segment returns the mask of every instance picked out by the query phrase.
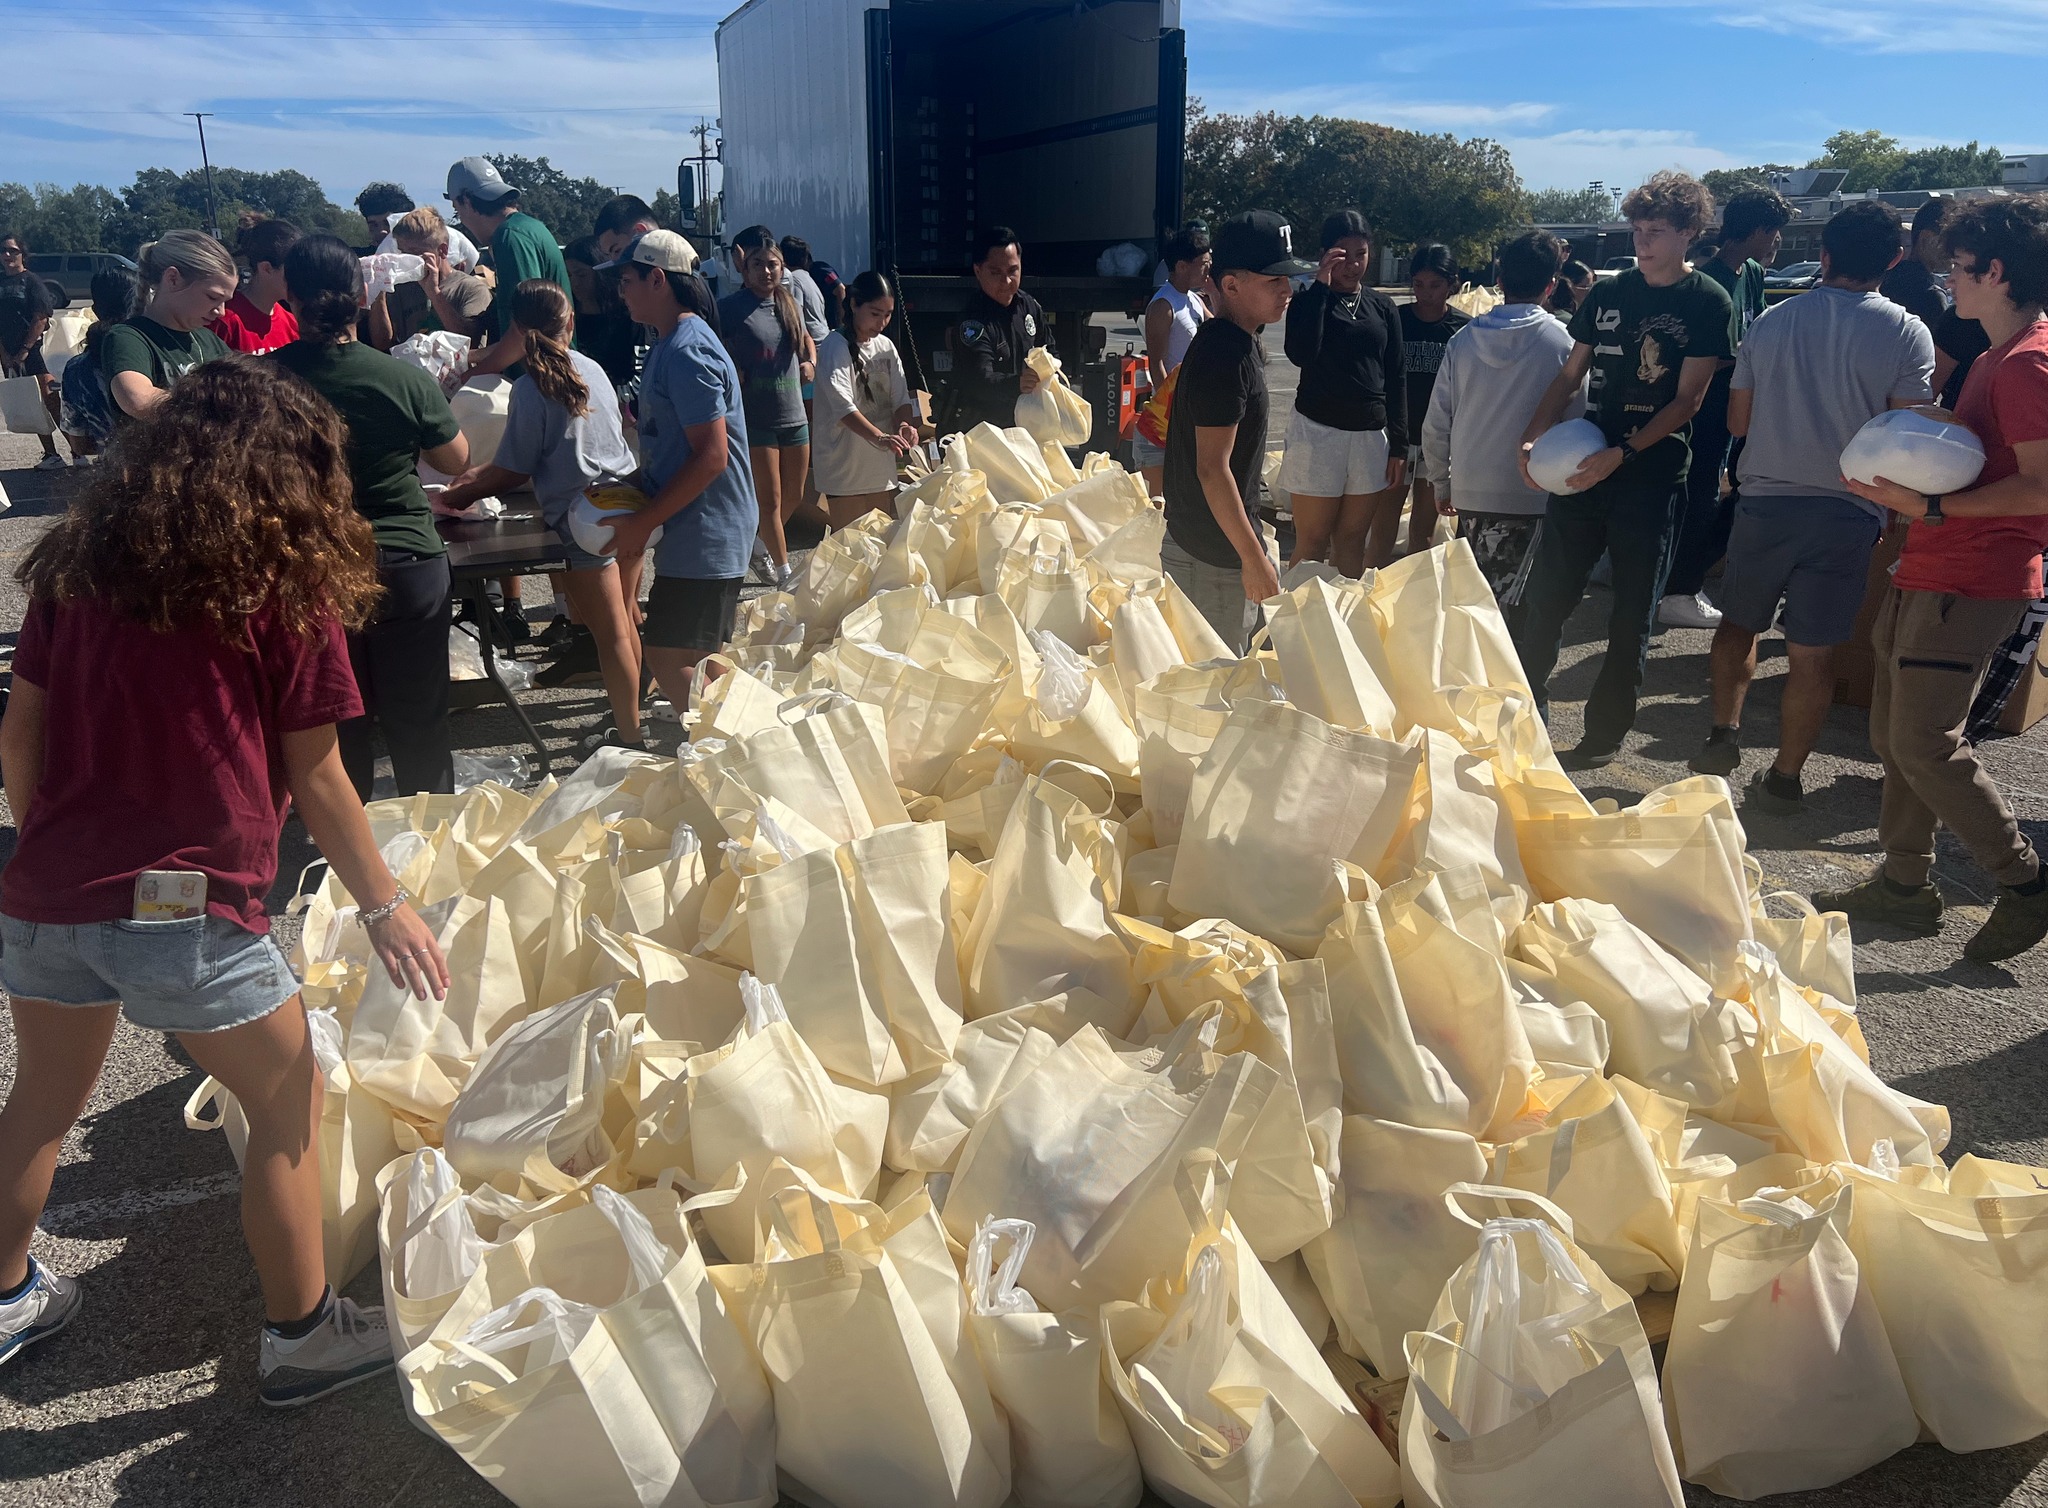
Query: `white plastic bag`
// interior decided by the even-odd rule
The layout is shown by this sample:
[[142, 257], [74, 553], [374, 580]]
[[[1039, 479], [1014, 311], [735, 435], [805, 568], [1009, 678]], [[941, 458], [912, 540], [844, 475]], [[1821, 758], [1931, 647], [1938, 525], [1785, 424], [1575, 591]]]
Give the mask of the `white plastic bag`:
[[389, 354], [395, 358], [426, 370], [445, 390], [456, 385], [467, 371], [472, 349], [472, 339], [444, 330], [422, 332], [394, 345]]
[[372, 303], [401, 284], [422, 281], [426, 265], [420, 256], [403, 253], [375, 253], [361, 259], [366, 302]]

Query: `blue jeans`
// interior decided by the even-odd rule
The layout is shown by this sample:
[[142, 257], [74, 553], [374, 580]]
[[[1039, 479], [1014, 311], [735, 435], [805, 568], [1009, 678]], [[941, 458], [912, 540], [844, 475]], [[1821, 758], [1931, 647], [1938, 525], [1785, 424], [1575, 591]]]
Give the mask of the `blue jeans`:
[[1528, 679], [1547, 717], [1549, 679], [1558, 659], [1564, 626], [1582, 598], [1591, 570], [1604, 551], [1612, 560], [1612, 594], [1608, 646], [1586, 705], [1584, 743], [1595, 750], [1618, 746], [1632, 726], [1657, 610], [1671, 562], [1680, 488], [1669, 482], [1648, 484], [1628, 475], [1627, 462], [1619, 473], [1584, 494], [1550, 497], [1513, 636]]
[[1665, 590], [1668, 595], [1692, 596], [1702, 589], [1707, 572], [1725, 555], [1734, 519], [1737, 497], [1732, 491], [1724, 500], [1720, 487], [1724, 468], [1732, 467], [1731, 440], [1727, 425], [1732, 368], [1714, 376], [1691, 427], [1691, 457], [1681, 525]]

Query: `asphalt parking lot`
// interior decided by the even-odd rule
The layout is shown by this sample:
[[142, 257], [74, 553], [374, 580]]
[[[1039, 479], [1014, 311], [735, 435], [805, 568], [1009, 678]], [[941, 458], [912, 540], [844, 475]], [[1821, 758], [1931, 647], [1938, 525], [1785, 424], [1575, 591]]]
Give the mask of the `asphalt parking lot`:
[[[299, 1415], [274, 1415], [256, 1405], [253, 1368], [261, 1302], [236, 1221], [234, 1166], [223, 1139], [185, 1131], [180, 1112], [200, 1076], [165, 1039], [123, 1025], [88, 1113], [66, 1145], [37, 1255], [85, 1282], [86, 1310], [69, 1332], [0, 1374], [0, 1506], [317, 1505], [480, 1505], [503, 1501], [457, 1459], [406, 1422], [394, 1386], [372, 1382]], [[1991, 888], [1945, 836], [1936, 876], [1953, 908], [1947, 933], [1932, 940], [1858, 939], [1862, 1017], [1878, 1071], [1915, 1095], [1949, 1105], [1955, 1119], [1951, 1158], [1964, 1152], [2048, 1166], [2048, 948], [1997, 967], [1960, 962], [1960, 941], [1984, 916]], [[1879, 780], [1859, 712], [1837, 707], [1809, 772], [1810, 813], [1747, 823], [1770, 889], [1812, 890], [1864, 872], [1873, 861]], [[1962, 1457], [1921, 1445], [1836, 1488], [1772, 1500], [1801, 1508], [2048, 1508], [2048, 1436], [2020, 1446]], [[1708, 633], [1667, 631], [1657, 643], [1637, 732], [1622, 760], [1586, 781], [1588, 792], [1624, 800], [1687, 774], [1683, 762], [1704, 735]], [[15, 504], [0, 520], [0, 655], [11, 650], [23, 605], [11, 571], [61, 504], [66, 476], [27, 472], [35, 442], [0, 436], [0, 479]], [[1984, 757], [2037, 843], [2048, 847], [2048, 724], [1987, 746]], [[1555, 687], [1558, 744], [1576, 742], [1580, 703], [1594, 676], [1606, 596], [1596, 591], [1574, 621]], [[537, 693], [538, 719], [558, 750], [604, 709], [596, 689]], [[1783, 646], [1767, 640], [1746, 736], [1753, 750], [1772, 746]], [[505, 712], [459, 713], [456, 746], [467, 753], [517, 752], [518, 731]], [[281, 913], [307, 848], [294, 823], [271, 910]], [[0, 1014], [0, 1094], [12, 1083], [12, 1029]], [[365, 1303], [379, 1293], [374, 1266], [351, 1289]], [[12, 825], [0, 831], [0, 859], [12, 850]], [[1692, 1505], [1724, 1501], [1689, 1488]]]

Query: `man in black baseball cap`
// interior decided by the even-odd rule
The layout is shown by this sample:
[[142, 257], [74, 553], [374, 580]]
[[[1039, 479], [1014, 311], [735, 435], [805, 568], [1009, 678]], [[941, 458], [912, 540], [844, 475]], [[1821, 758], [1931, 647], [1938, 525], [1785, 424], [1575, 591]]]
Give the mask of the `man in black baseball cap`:
[[1292, 278], [1314, 273], [1315, 265], [1295, 255], [1289, 224], [1271, 211], [1251, 211], [1218, 227], [1211, 246], [1216, 317], [1203, 322], [1178, 369], [1165, 449], [1164, 489], [1167, 536], [1162, 548], [1162, 565], [1235, 653], [1245, 653], [1258, 605], [1278, 594], [1278, 567], [1262, 536], [1256, 512], [1266, 443], [1268, 404], [1260, 330], [1283, 319], [1292, 291]]

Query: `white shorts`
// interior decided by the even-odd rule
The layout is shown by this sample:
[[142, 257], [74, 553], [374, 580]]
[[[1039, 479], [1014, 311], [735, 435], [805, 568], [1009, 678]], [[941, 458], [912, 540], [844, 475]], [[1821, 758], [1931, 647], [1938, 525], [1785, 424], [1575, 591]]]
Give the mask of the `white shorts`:
[[1295, 412], [1288, 427], [1285, 455], [1278, 482], [1290, 495], [1323, 498], [1366, 495], [1386, 489], [1389, 448], [1385, 430], [1343, 431], [1318, 423]]

